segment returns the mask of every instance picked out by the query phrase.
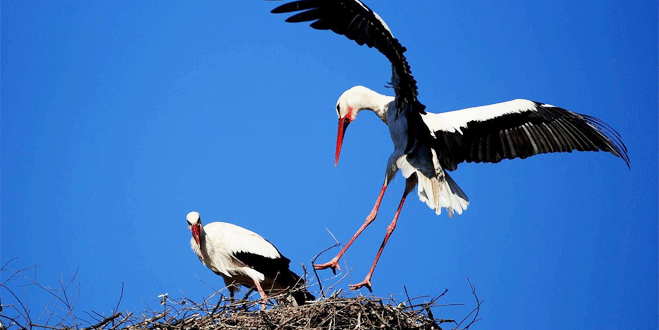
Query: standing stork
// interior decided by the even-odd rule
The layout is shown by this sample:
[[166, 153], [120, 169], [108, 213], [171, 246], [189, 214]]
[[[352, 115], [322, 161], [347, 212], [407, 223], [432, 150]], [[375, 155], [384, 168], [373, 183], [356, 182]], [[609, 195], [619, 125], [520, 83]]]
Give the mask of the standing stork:
[[203, 226], [198, 212], [192, 211], [186, 217], [189, 229], [192, 233], [191, 244], [192, 249], [203, 264], [218, 275], [222, 276], [232, 298], [240, 285], [257, 289], [264, 303], [269, 299], [265, 292], [277, 295], [288, 291], [292, 295], [295, 305], [302, 305], [307, 301], [316, 299], [304, 287], [305, 282], [297, 275], [289, 269], [290, 260], [280, 254], [277, 248], [259, 235], [249, 230], [229, 223], [219, 222], [213, 222]]
[[347, 128], [362, 110], [372, 110], [388, 127], [395, 148], [387, 163], [384, 182], [373, 208], [363, 224], [336, 257], [324, 264], [315, 265], [315, 269], [339, 268], [338, 261], [352, 243], [375, 218], [387, 186], [399, 169], [406, 179], [406, 187], [396, 212], [370, 270], [363, 281], [350, 287], [356, 289], [366, 286], [371, 291], [371, 277], [382, 251], [394, 229], [406, 196], [418, 185], [418, 197], [439, 215], [444, 207], [450, 217], [465, 210], [469, 203], [468, 198], [447, 173], [456, 169], [458, 164], [464, 162], [482, 162], [497, 163], [503, 159], [524, 158], [543, 153], [581, 151], [605, 151], [623, 159], [629, 168], [629, 157], [619, 134], [601, 120], [547, 104], [522, 99], [437, 114], [426, 112], [425, 107], [419, 100], [416, 83], [404, 54], [406, 50], [393, 35], [386, 23], [373, 11], [359, 0], [301, 0], [286, 3], [274, 9], [272, 13], [296, 13], [285, 20], [292, 23], [311, 21], [310, 27], [320, 30], [330, 30], [362, 45], [375, 48], [391, 62], [392, 70], [391, 85], [396, 93], [394, 97], [382, 95], [362, 86], [353, 87], [342, 94], [336, 105], [338, 124], [335, 165], [338, 161], [344, 136]]

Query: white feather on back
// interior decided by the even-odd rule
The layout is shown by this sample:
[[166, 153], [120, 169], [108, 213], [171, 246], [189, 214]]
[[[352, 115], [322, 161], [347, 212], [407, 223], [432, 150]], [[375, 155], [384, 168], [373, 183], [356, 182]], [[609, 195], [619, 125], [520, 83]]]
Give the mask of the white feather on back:
[[233, 255], [236, 253], [243, 252], [261, 255], [265, 257], [276, 259], [282, 257], [275, 247], [270, 243], [257, 234], [244, 228], [229, 223], [219, 222], [213, 222], [204, 226], [202, 234], [205, 255], [192, 237], [191, 244], [193, 250], [198, 256], [202, 263], [213, 271], [220, 274], [227, 279], [237, 275], [246, 275], [255, 280], [260, 282], [264, 280], [264, 275], [244, 264]]
[[[449, 112], [439, 113], [430, 113], [422, 114], [423, 122], [429, 127], [432, 136], [436, 131], [457, 132], [462, 133], [461, 128], [466, 126], [468, 122], [475, 121], [485, 121], [508, 114], [519, 113], [527, 111], [537, 111], [536, 104], [532, 101], [520, 99], [488, 105], [469, 108]], [[542, 105], [548, 107], [553, 107], [549, 105]]]
[[269, 242], [257, 234], [249, 230], [230, 223], [218, 222], [213, 222], [203, 226], [208, 237], [213, 243], [215, 248], [221, 248], [225, 249], [230, 253], [244, 252], [261, 255], [262, 256], [275, 259], [282, 257], [278, 250]]

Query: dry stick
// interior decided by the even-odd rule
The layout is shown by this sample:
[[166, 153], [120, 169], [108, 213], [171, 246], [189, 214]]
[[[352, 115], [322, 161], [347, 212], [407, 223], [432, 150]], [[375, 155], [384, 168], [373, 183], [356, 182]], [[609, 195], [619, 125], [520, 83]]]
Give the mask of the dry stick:
[[138, 324], [142, 324], [146, 325], [151, 323], [156, 320], [160, 319], [166, 315], [166, 312], [162, 312], [162, 313], [157, 314], [153, 316], [150, 318], [146, 319]]
[[91, 311], [91, 313], [95, 314], [95, 316], [90, 314], [90, 313], [85, 311], [85, 315], [86, 314], [91, 317], [96, 321], [103, 320], [105, 317], [101, 314], [95, 311]]
[[70, 329], [67, 327], [55, 327], [46, 325], [30, 324], [31, 327], [35, 327], [48, 329], [59, 330], [63, 330]]
[[472, 295], [475, 297], [477, 305], [461, 322], [457, 324], [458, 327], [468, 318], [473, 314], [475, 313], [474, 317], [473, 318], [467, 326], [462, 329], [467, 329], [474, 323], [480, 319], [477, 319], [480, 309], [481, 304], [485, 301], [480, 301], [475, 292], [475, 288], [470, 281], [468, 277], [467, 276], [467, 280], [469, 284], [472, 291]]
[[[14, 319], [10, 317], [3, 315], [0, 314], [0, 317], [2, 317], [11, 321], [11, 322], [15, 322], [13, 323], [18, 326], [22, 329], [25, 329], [25, 327], [20, 325], [20, 323]], [[8, 324], [10, 325], [6, 327], [8, 328], [12, 326], [12, 324]]]
[[[32, 321], [28, 309], [12, 290], [5, 285], [16, 276], [20, 274], [24, 278], [28, 278], [22, 273], [30, 269], [35, 268], [36, 270], [36, 266], [30, 266], [18, 270], [8, 277], [5, 281], [0, 284], [0, 288], [5, 288], [16, 300], [21, 307], [22, 311], [19, 311], [18, 308], [12, 306], [19, 314], [21, 316], [26, 319], [28, 326]], [[19, 258], [15, 257], [8, 261], [0, 268], [0, 272], [5, 271], [6, 268], [10, 263]], [[22, 327], [25, 328], [25, 326]]]
[[4, 271], [5, 269], [9, 264], [10, 263], [19, 258], [15, 257], [13, 258], [12, 258], [5, 263], [1, 268], [0, 266], [0, 271]]
[[74, 323], [76, 328], [79, 328], [78, 320], [73, 313], [79, 297], [80, 291], [80, 282], [78, 282], [78, 288], [76, 296], [72, 305], [68, 297], [67, 291], [69, 287], [73, 282], [76, 278], [79, 270], [78, 266], [74, 274], [66, 285], [65, 287], [61, 279], [59, 281], [60, 291], [64, 297], [64, 302], [66, 306], [69, 311], [68, 315], [69, 314]]
[[195, 274], [195, 278], [196, 276], [198, 280], [199, 280], [204, 284], [210, 288], [215, 292], [222, 291], [216, 289], [212, 286], [207, 283], [200, 278], [199, 278], [197, 274]]
[[108, 323], [112, 321], [118, 317], [122, 315], [122, 314], [123, 313], [119, 312], [102, 320], [102, 321], [94, 325], [87, 327], [86, 327], [81, 330], [88, 330], [101, 328]]
[[[214, 296], [218, 294], [218, 292], [214, 292], [203, 300], [202, 305], [205, 306], [204, 308], [208, 309], [208, 303]], [[224, 296], [225, 295], [220, 294], [220, 300], [223, 300]], [[182, 290], [181, 290], [182, 293], [187, 296]]]
[[[404, 290], [407, 297], [408, 302], [411, 307], [412, 305], [407, 289], [406, 286], [404, 286]], [[413, 311], [413, 308], [412, 309]]]
[[315, 276], [318, 282], [320, 291], [322, 298], [326, 298], [325, 293], [322, 286], [322, 283], [316, 269], [315, 268], [315, 262], [319, 256], [333, 248], [340, 246], [340, 245], [339, 241], [337, 243], [325, 249], [319, 253], [311, 260], [311, 264], [313, 268]]
[[[298, 280], [298, 283], [294, 286], [297, 287], [299, 291], [300, 289], [300, 284], [304, 284], [301, 286], [301, 290], [305, 290], [310, 287], [308, 279], [308, 273], [305, 265], [302, 263], [301, 265], [303, 269], [303, 281], [302, 279]], [[302, 282], [303, 283], [299, 283], [301, 280]]]
[[[34, 285], [43, 290], [51, 295], [58, 301], [62, 302], [69, 310], [69, 314], [73, 314], [69, 304], [68, 303], [68, 297], [66, 297], [66, 292], [64, 291], [63, 293], [65, 297], [66, 300], [62, 299], [59, 295], [55, 294], [52, 290], [43, 286], [37, 282], [36, 281], [36, 272], [35, 275], [35, 279], [31, 279], [24, 275], [24, 278], [29, 281], [31, 285]], [[72, 316], [73, 321], [75, 322], [75, 316]], [[57, 305], [53, 306], [53, 310], [54, 310], [56, 306]], [[64, 321], [64, 317], [60, 322]], [[72, 279], [75, 278], [75, 273]], [[77, 270], [76, 273], [77, 275]], [[61, 285], [61, 280], [60, 283]], [[77, 322], [76, 325], [77, 327]]]
[[[53, 306], [53, 311], [49, 313], [48, 317], [45, 324], [49, 324], [51, 319], [55, 315], [55, 311], [57, 307], [58, 302], [59, 301], [55, 300]], [[41, 318], [42, 315], [47, 312], [48, 305], [50, 305], [50, 302], [44, 309], [41, 314], [37, 320], [37, 322], [40, 322]], [[26, 294], [27, 296], [27, 293]]]
[[114, 310], [115, 313], [118, 312], [118, 309], [122, 300], [123, 296], [124, 288], [124, 282], [122, 282], [121, 285], [120, 296], [117, 304]]
[[114, 330], [115, 329], [120, 325], [127, 321], [133, 314], [133, 312], [131, 312], [127, 314], [122, 320], [115, 324], [113, 326], [110, 330]]
[[275, 325], [271, 323], [266, 314], [264, 311], [260, 311], [259, 315], [260, 314], [266, 326], [270, 329], [275, 329]]
[[349, 268], [345, 273], [338, 281], [329, 287], [328, 288], [328, 292], [330, 291], [344, 279], [350, 274], [353, 268]]
[[186, 298], [182, 301], [188, 301], [200, 310], [203, 311], [204, 311], [204, 308], [203, 308], [199, 305], [190, 299], [188, 298]]
[[[430, 319], [435, 320], [435, 319], [430, 307], [435, 306], [439, 306], [435, 303], [448, 292], [448, 289], [444, 289], [446, 290], [443, 292], [438, 296], [432, 299], [431, 299], [430, 303], [425, 303], [424, 307]], [[454, 323], [454, 324], [458, 325], [456, 321], [453, 319], [438, 319], [436, 320], [440, 323], [438, 324], [447, 323]], [[458, 304], [461, 305], [463, 304]]]
[[[27, 324], [31, 324], [31, 319], [29, 315], [29, 312], [26, 307], [18, 297], [13, 291], [3, 284], [1, 287], [4, 287], [14, 298], [17, 301], [21, 307], [23, 311], [19, 311], [16, 307], [12, 306], [19, 314], [21, 316], [26, 319], [27, 323]], [[22, 327], [25, 328], [25, 326]]]
[[[16, 271], [11, 275], [3, 282], [0, 285], [4, 286], [8, 281], [12, 280], [13, 277], [19, 274], [32, 268], [34, 268], [37, 266], [29, 266]], [[0, 268], [0, 272], [6, 271], [5, 270], [5, 269], [9, 264], [10, 263], [15, 260], [19, 258], [15, 257], [8, 261]]]
[[[341, 244], [340, 243], [333, 233], [328, 229], [326, 227], [326, 229], [328, 232], [330, 234], [337, 244]], [[348, 266], [347, 261], [345, 256], [342, 256], [342, 257], [344, 264], [344, 269], [348, 270]]]
[[224, 300], [224, 296], [221, 296], [211, 313], [210, 315], [212, 316], [216, 312], [220, 305], [223, 301]]
[[[105, 317], [99, 313], [95, 311], [87, 312], [89, 311], [83, 311], [83, 313], [90, 317], [96, 323], [100, 322], [101, 320], [105, 319]], [[92, 324], [92, 322], [87, 321], [87, 323]], [[111, 314], [114, 315], [114, 314], [115, 313]], [[91, 315], [94, 314], [96, 315]]]

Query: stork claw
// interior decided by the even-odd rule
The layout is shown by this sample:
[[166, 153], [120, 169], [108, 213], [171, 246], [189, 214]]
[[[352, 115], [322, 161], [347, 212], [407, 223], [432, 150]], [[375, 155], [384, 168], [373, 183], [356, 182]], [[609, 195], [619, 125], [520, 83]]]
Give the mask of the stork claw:
[[357, 284], [351, 284], [349, 285], [351, 290], [357, 290], [363, 287], [366, 287], [372, 294], [372, 289], [370, 280], [368, 277], [361, 282]]
[[339, 272], [341, 271], [340, 267], [338, 263], [338, 260], [335, 258], [326, 263], [317, 265], [314, 265], [314, 269], [316, 270], [320, 270], [328, 268], [332, 268], [331, 269], [336, 276], [336, 274], [337, 268]]

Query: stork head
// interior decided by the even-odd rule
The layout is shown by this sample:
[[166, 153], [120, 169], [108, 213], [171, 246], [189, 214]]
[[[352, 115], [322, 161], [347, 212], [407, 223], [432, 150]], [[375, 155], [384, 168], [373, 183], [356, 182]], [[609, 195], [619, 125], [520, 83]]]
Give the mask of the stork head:
[[339, 119], [338, 126], [337, 141], [335, 157], [335, 166], [337, 165], [345, 133], [348, 126], [351, 122], [355, 120], [359, 111], [366, 110], [374, 111], [381, 120], [386, 123], [386, 112], [390, 103], [394, 98], [380, 94], [363, 86], [356, 86], [349, 89], [342, 94], [338, 100], [336, 106], [337, 115]]
[[191, 211], [186, 217], [189, 229], [192, 233], [192, 235], [196, 242], [200, 245], [200, 241], [202, 228], [202, 224], [199, 213], [195, 211]]
[[335, 166], [337, 166], [345, 133], [349, 124], [356, 119], [358, 112], [365, 109], [362, 104], [364, 90], [369, 90], [362, 86], [356, 86], [345, 91], [339, 98], [336, 105], [336, 109], [338, 118], [338, 128], [336, 149], [335, 158]]

